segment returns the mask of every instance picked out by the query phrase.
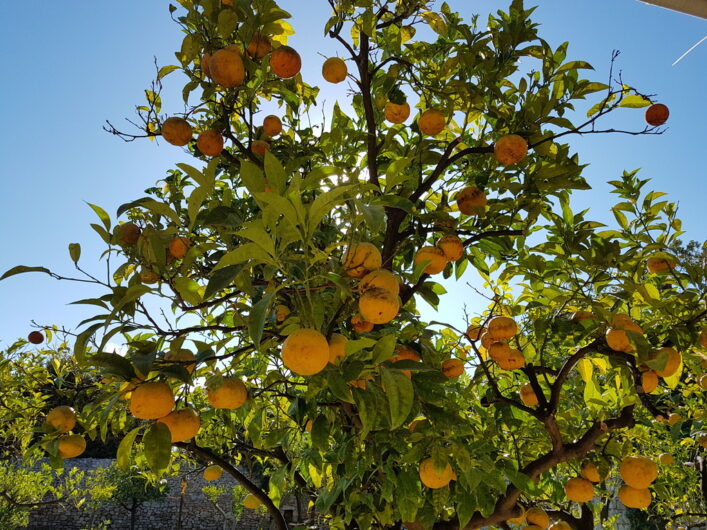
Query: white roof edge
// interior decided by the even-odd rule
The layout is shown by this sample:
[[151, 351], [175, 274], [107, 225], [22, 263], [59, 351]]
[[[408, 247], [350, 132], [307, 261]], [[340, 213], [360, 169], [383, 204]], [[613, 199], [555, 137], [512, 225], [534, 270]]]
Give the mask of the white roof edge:
[[645, 3], [652, 4], [658, 6], [677, 11], [687, 14], [702, 18], [707, 19], [707, 0], [639, 0]]

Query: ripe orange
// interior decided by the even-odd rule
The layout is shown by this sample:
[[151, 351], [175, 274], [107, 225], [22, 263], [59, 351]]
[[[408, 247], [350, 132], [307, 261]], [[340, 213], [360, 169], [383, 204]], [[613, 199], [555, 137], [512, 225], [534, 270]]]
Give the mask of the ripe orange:
[[183, 259], [192, 243], [190, 241], [187, 237], [175, 237], [170, 241], [169, 248], [169, 255], [176, 259]]
[[516, 335], [518, 331], [518, 327], [516, 323], [512, 318], [504, 316], [495, 316], [488, 323], [488, 331], [495, 340], [508, 339]]
[[346, 354], [345, 350], [348, 339], [344, 336], [336, 333], [331, 335], [329, 342], [329, 355], [328, 362], [331, 364], [337, 364], [339, 358], [343, 358]]
[[289, 79], [295, 76], [300, 72], [302, 64], [300, 56], [296, 50], [288, 46], [282, 46], [272, 51], [270, 58], [270, 66], [273, 73], [282, 79]]
[[659, 126], [664, 124], [667, 120], [669, 116], [669, 110], [667, 106], [663, 104], [658, 103], [650, 106], [646, 111], [645, 115], [645, 119], [648, 124], [652, 126]]
[[213, 53], [209, 61], [209, 69], [211, 78], [218, 84], [225, 88], [232, 88], [241, 85], [245, 78], [245, 70], [240, 52], [233, 48], [221, 49]]
[[157, 419], [165, 416], [171, 412], [175, 403], [173, 394], [169, 384], [162, 382], [151, 382], [138, 385], [132, 392], [129, 409], [132, 415], [137, 418], [142, 419]]
[[531, 407], [537, 406], [539, 402], [537, 397], [530, 383], [526, 383], [521, 386], [519, 393], [521, 400], [526, 406]]
[[185, 119], [177, 117], [171, 117], [166, 119], [162, 125], [161, 133], [164, 139], [169, 143], [176, 146], [184, 146], [192, 139], [192, 127]]
[[649, 458], [642, 456], [630, 456], [623, 459], [619, 467], [619, 471], [622, 478], [629, 486], [638, 489], [648, 488], [658, 476], [658, 470], [656, 464]]
[[264, 157], [266, 152], [270, 151], [270, 146], [268, 142], [261, 140], [254, 140], [251, 145], [251, 151], [255, 154], [259, 156]]
[[486, 329], [484, 329], [480, 336], [481, 344], [482, 347], [488, 350], [489, 347], [495, 342], [506, 342], [504, 341], [496, 341]]
[[141, 234], [141, 230], [135, 223], [130, 222], [117, 225], [114, 230], [114, 236], [120, 245], [125, 247], [128, 246], [134, 246], [138, 241]]
[[487, 204], [487, 199], [485, 193], [477, 187], [466, 187], [457, 194], [455, 198], [459, 210], [462, 214], [469, 215], [482, 215], [485, 211]]
[[510, 349], [510, 354], [506, 357], [500, 359], [496, 361], [498, 365], [501, 369], [510, 371], [519, 369], [525, 366], [525, 358], [523, 354], [520, 350], [516, 349]]
[[385, 119], [394, 124], [400, 124], [405, 122], [408, 118], [410, 114], [410, 107], [408, 103], [397, 104], [390, 101], [386, 103], [384, 110]]
[[44, 340], [44, 336], [40, 331], [36, 331], [36, 330], [29, 333], [27, 339], [31, 344], [36, 344], [34, 345], [41, 344]]
[[467, 328], [466, 333], [467, 337], [472, 341], [477, 341], [486, 330], [483, 326], [475, 325], [472, 324]]
[[351, 318], [351, 323], [354, 329], [358, 333], [364, 333], [372, 331], [374, 327], [373, 323], [363, 320], [360, 314], [356, 314]]
[[647, 260], [646, 265], [647, 271], [651, 274], [665, 274], [669, 272], [675, 268], [676, 264], [675, 262], [664, 258], [652, 257]]
[[259, 507], [262, 503], [256, 496], [252, 494], [248, 494], [244, 499], [243, 504], [245, 508], [250, 509], [255, 509]]
[[224, 141], [221, 134], [214, 130], [206, 130], [199, 135], [197, 139], [197, 146], [200, 152], [207, 156], [218, 156], [223, 151]]
[[549, 526], [550, 522], [549, 517], [545, 511], [540, 508], [534, 507], [526, 510], [526, 519], [529, 524], [535, 525], [540, 528], [545, 529]]
[[272, 47], [269, 39], [266, 37], [259, 34], [255, 34], [247, 47], [246, 51], [249, 56], [256, 59], [261, 59], [271, 51]]
[[643, 389], [643, 392], [648, 394], [653, 392], [657, 387], [659, 383], [658, 375], [653, 370], [649, 370], [642, 373], [641, 376], [641, 385]]
[[512, 134], [501, 137], [494, 145], [494, 155], [499, 163], [506, 166], [520, 162], [526, 157], [528, 150], [528, 145], [526, 140], [518, 135]]
[[462, 257], [464, 248], [462, 241], [456, 234], [447, 234], [440, 239], [437, 243], [437, 245], [443, 252], [447, 261], [457, 261]]
[[329, 345], [325, 336], [315, 329], [306, 328], [302, 328], [289, 335], [282, 344], [281, 353], [282, 360], [285, 366], [294, 373], [304, 376], [313, 375], [323, 370], [329, 361]]
[[602, 478], [599, 469], [595, 464], [590, 461], [583, 461], [581, 468], [581, 473], [582, 477], [591, 482], [596, 483], [601, 482]]
[[605, 335], [605, 338], [608, 345], [612, 350], [628, 353], [634, 351], [634, 346], [631, 344], [625, 331], [620, 329], [608, 328]]
[[581, 503], [590, 501], [594, 495], [594, 487], [592, 483], [586, 479], [577, 477], [569, 480], [565, 485], [565, 492], [568, 499], [575, 502]]
[[655, 373], [659, 376], [664, 378], [669, 377], [676, 373], [681, 363], [682, 359], [681, 354], [674, 349], [675, 348], [665, 347], [660, 349], [657, 353], [651, 355], [650, 357], [654, 358], [662, 354], [667, 354], [667, 360], [663, 369], [656, 369]]
[[211, 53], [204, 53], [201, 58], [201, 67], [202, 71], [206, 77], [211, 77], [210, 68]]
[[489, 357], [497, 363], [503, 360], [507, 359], [512, 355], [512, 351], [510, 346], [507, 342], [495, 341], [490, 344], [487, 349], [488, 351]]
[[339, 83], [345, 80], [347, 75], [347, 67], [344, 61], [337, 57], [327, 58], [322, 67], [322, 76], [327, 81], [334, 84]]
[[359, 298], [359, 312], [365, 320], [374, 324], [384, 324], [390, 322], [398, 314], [400, 307], [400, 302], [398, 297], [392, 293], [386, 290], [378, 288], [370, 288]]
[[[395, 355], [390, 358], [390, 362], [394, 363], [403, 360], [409, 360], [420, 363], [421, 359], [417, 351], [408, 346], [404, 345], [398, 345], [395, 349]], [[411, 370], [404, 369], [400, 371], [410, 379], [412, 376]]]
[[637, 324], [633, 320], [629, 315], [622, 313], [617, 313], [613, 318], [612, 323], [612, 327], [617, 329], [626, 330], [632, 331], [638, 333], [643, 334], [643, 329]]
[[[164, 360], [168, 362], [174, 362], [179, 365], [184, 367], [189, 374], [193, 373], [193, 372], [196, 367], [196, 358], [194, 354], [190, 350], [186, 349], [181, 349], [176, 352], [169, 352], [165, 355]], [[193, 361], [195, 362], [188, 362]]]
[[217, 465], [211, 465], [204, 470], [203, 477], [206, 481], [210, 481], [217, 480], [222, 476], [223, 471], [221, 467]]
[[78, 456], [84, 452], [86, 448], [86, 440], [80, 435], [75, 434], [73, 435], [66, 435], [59, 438], [58, 451], [60, 458], [72, 458]]
[[282, 132], [282, 123], [279, 117], [273, 115], [269, 115], [264, 118], [263, 125], [263, 132], [269, 137], [274, 137], [278, 135]]
[[73, 408], [69, 406], [63, 405], [51, 409], [47, 414], [45, 422], [59, 433], [65, 433], [73, 429], [76, 424], [76, 414]]
[[651, 503], [652, 499], [650, 490], [646, 488], [637, 489], [628, 485], [623, 485], [619, 490], [618, 496], [620, 500], [626, 507], [630, 508], [643, 509], [648, 507]]
[[674, 456], [668, 453], [663, 453], [659, 455], [659, 463], [662, 465], [672, 465], [674, 462]]
[[397, 275], [386, 269], [378, 269], [369, 273], [360, 280], [359, 287], [359, 292], [363, 293], [372, 288], [377, 288], [386, 290], [395, 296], [399, 294], [400, 281]]
[[414, 258], [415, 264], [426, 262], [428, 262], [423, 271], [424, 273], [433, 275], [443, 271], [447, 263], [447, 259], [443, 250], [437, 247], [429, 246], [424, 246], [418, 250]]
[[175, 410], [156, 421], [165, 424], [169, 429], [172, 443], [190, 440], [197, 434], [200, 429], [200, 417], [194, 409], [188, 407], [183, 409]]
[[343, 262], [343, 266], [348, 276], [356, 278], [362, 278], [370, 271], [381, 268], [382, 263], [382, 259], [380, 251], [372, 244], [367, 242], [362, 242], [351, 246], [344, 255]]
[[436, 471], [432, 458], [427, 458], [420, 463], [419, 470], [419, 475], [422, 482], [427, 488], [436, 489], [447, 486], [451, 480], [456, 480], [456, 476], [450, 465], [447, 463], [444, 469], [440, 472]]
[[245, 385], [240, 379], [233, 377], [220, 379], [216, 378], [207, 383], [207, 398], [212, 407], [218, 409], [227, 409], [231, 410], [240, 408], [248, 399], [248, 391]]
[[441, 370], [444, 375], [449, 378], [455, 378], [460, 376], [464, 371], [464, 364], [462, 360], [455, 358], [444, 360], [441, 366]]
[[435, 136], [443, 130], [446, 124], [446, 119], [443, 113], [435, 109], [429, 109], [424, 111], [418, 120], [418, 127], [423, 135], [431, 136]]

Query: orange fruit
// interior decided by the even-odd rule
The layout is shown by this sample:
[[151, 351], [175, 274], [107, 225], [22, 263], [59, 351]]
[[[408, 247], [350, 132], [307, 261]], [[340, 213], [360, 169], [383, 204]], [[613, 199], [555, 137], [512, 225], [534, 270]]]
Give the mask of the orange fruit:
[[620, 329], [608, 328], [605, 335], [605, 338], [608, 345], [612, 350], [628, 353], [634, 351], [634, 346], [631, 344], [625, 331]]
[[135, 223], [130, 222], [117, 225], [114, 230], [114, 236], [120, 245], [125, 247], [128, 246], [134, 246], [138, 241], [141, 234], [141, 230]]
[[197, 147], [201, 153], [207, 156], [218, 156], [223, 151], [224, 141], [221, 134], [214, 130], [206, 130], [199, 135], [197, 139]]
[[484, 328], [484, 330], [481, 334], [480, 336], [481, 344], [482, 347], [488, 350], [489, 347], [495, 342], [506, 342], [504, 341], [496, 341], [488, 331]]
[[643, 392], [648, 394], [653, 392], [657, 387], [659, 383], [658, 375], [653, 370], [649, 370], [642, 373], [641, 376], [641, 385], [643, 389]]
[[313, 425], [313, 420], [310, 419], [306, 422], [305, 427], [305, 431], [309, 433], [313, 432], [312, 431]]
[[197, 434], [200, 429], [200, 417], [194, 409], [188, 407], [183, 409], [175, 410], [156, 421], [165, 424], [169, 429], [172, 443], [190, 440]]
[[466, 187], [457, 193], [455, 199], [459, 210], [462, 214], [469, 215], [482, 215], [485, 211], [487, 204], [487, 199], [485, 193], [477, 187]]
[[286, 318], [291, 312], [289, 308], [287, 306], [280, 304], [275, 307], [276, 317], [277, 322], [283, 322]]
[[[174, 362], [179, 365], [184, 367], [186, 371], [190, 374], [192, 374], [196, 366], [196, 358], [194, 354], [190, 350], [186, 349], [181, 349], [176, 352], [169, 352], [165, 355], [164, 360], [168, 362]], [[193, 361], [195, 362], [188, 362]]]
[[498, 362], [502, 360], [507, 359], [512, 355], [512, 351], [510, 345], [505, 342], [497, 341], [492, 343], [487, 348], [489, 356], [494, 361]]
[[231, 410], [240, 408], [248, 399], [248, 391], [245, 385], [240, 379], [233, 377], [220, 379], [216, 378], [207, 383], [207, 399], [213, 408], [220, 409], [227, 409]]
[[649, 107], [648, 108], [645, 113], [645, 119], [648, 124], [652, 126], [659, 126], [664, 124], [667, 120], [669, 116], [669, 110], [667, 106], [663, 104], [657, 103], [659, 104], [654, 104]]
[[[395, 353], [393, 357], [390, 358], [390, 362], [394, 363], [403, 360], [409, 360], [420, 363], [421, 359], [417, 351], [408, 346], [404, 345], [398, 345], [395, 349]], [[412, 376], [411, 370], [404, 369], [400, 371], [410, 379]]]
[[492, 337], [497, 340], [508, 339], [516, 335], [518, 331], [518, 327], [516, 323], [512, 318], [504, 316], [495, 316], [488, 323], [487, 328]]
[[344, 61], [337, 57], [327, 58], [322, 67], [322, 76], [327, 81], [334, 84], [339, 83], [345, 80], [347, 75], [347, 67]]
[[372, 288], [377, 288], [386, 290], [395, 296], [399, 295], [399, 289], [400, 283], [397, 275], [386, 269], [378, 269], [369, 273], [360, 280], [359, 287], [359, 292], [363, 293]]
[[628, 508], [643, 509], [648, 507], [651, 503], [652, 499], [650, 490], [646, 488], [637, 489], [628, 485], [623, 485], [619, 490], [618, 496], [621, 502]]
[[386, 103], [384, 110], [384, 115], [386, 120], [394, 124], [400, 124], [405, 122], [408, 118], [410, 114], [410, 107], [408, 103], [397, 104], [390, 101]]
[[441, 272], [445, 267], [447, 263], [447, 259], [443, 250], [437, 247], [429, 246], [424, 246], [418, 250], [414, 258], [415, 264], [426, 262], [428, 262], [423, 271], [424, 273], [432, 275]]
[[612, 323], [612, 327], [617, 329], [633, 331], [633, 332], [643, 334], [643, 329], [637, 324], [633, 320], [629, 315], [621, 313], [617, 313], [613, 318]]
[[602, 478], [598, 467], [593, 463], [589, 461], [583, 461], [581, 468], [581, 473], [582, 477], [591, 482], [596, 483], [601, 482]]
[[651, 274], [662, 274], [667, 273], [675, 268], [676, 264], [675, 262], [664, 258], [652, 257], [647, 260], [646, 265], [647, 271]]
[[464, 248], [463, 243], [457, 235], [453, 234], [449, 234], [444, 236], [437, 242], [437, 246], [442, 250], [445, 257], [448, 261], [457, 261], [462, 257]]
[[66, 435], [59, 438], [58, 451], [60, 458], [72, 458], [80, 455], [86, 450], [86, 440], [80, 435], [75, 434], [73, 435]]
[[30, 332], [27, 337], [27, 341], [31, 343], [36, 345], [41, 344], [44, 340], [44, 335], [39, 331], [34, 331]]
[[659, 463], [662, 465], [672, 465], [674, 462], [674, 456], [668, 453], [663, 453], [659, 455]]
[[526, 406], [531, 407], [538, 405], [538, 399], [530, 383], [526, 383], [521, 386], [519, 393], [521, 400]]
[[596, 320], [596, 316], [590, 311], [580, 310], [572, 314], [571, 320], [578, 323], [587, 320]]
[[443, 113], [435, 109], [428, 109], [422, 113], [418, 121], [418, 127], [423, 135], [431, 136], [435, 136], [441, 132], [445, 127], [446, 123], [446, 119]]
[[444, 375], [449, 378], [455, 378], [460, 376], [464, 371], [464, 364], [462, 360], [455, 358], [445, 360], [442, 364], [441, 370]]
[[251, 145], [251, 151], [255, 154], [259, 156], [264, 157], [266, 152], [270, 151], [270, 146], [268, 142], [261, 140], [254, 140]]
[[73, 408], [69, 406], [63, 405], [62, 406], [58, 406], [50, 410], [47, 414], [45, 421], [50, 426], [58, 433], [65, 433], [73, 429], [76, 424], [76, 414]]
[[477, 341], [486, 330], [483, 326], [475, 325], [472, 324], [467, 328], [466, 333], [467, 337], [472, 341]]
[[288, 336], [282, 344], [281, 353], [282, 360], [285, 366], [294, 373], [304, 376], [313, 375], [323, 370], [329, 361], [329, 345], [325, 336], [315, 329], [305, 328], [301, 328]]
[[420, 463], [419, 470], [419, 475], [422, 482], [427, 488], [436, 489], [447, 486], [451, 480], [456, 480], [456, 476], [450, 465], [447, 463], [444, 469], [440, 472], [436, 471], [432, 458], [427, 458]]
[[164, 139], [169, 143], [176, 146], [184, 146], [192, 139], [192, 127], [185, 119], [177, 117], [171, 117], [166, 119], [162, 125], [161, 133]]
[[658, 475], [658, 470], [656, 464], [649, 458], [642, 456], [630, 456], [623, 459], [619, 467], [619, 471], [622, 478], [629, 486], [638, 489], [643, 489], [648, 487], [654, 482]]
[[569, 500], [580, 503], [587, 502], [591, 500], [594, 496], [594, 487], [592, 483], [586, 479], [577, 477], [569, 480], [564, 486], [566, 495]]
[[255, 34], [247, 47], [246, 51], [249, 56], [256, 59], [261, 59], [271, 51], [272, 47], [269, 39], [266, 37], [259, 34]]
[[204, 53], [201, 58], [201, 67], [202, 71], [206, 77], [211, 77], [210, 68], [211, 53]]
[[526, 519], [529, 524], [535, 525], [540, 528], [545, 529], [549, 526], [550, 522], [549, 517], [545, 511], [540, 508], [534, 507], [526, 510]]
[[381, 252], [372, 244], [367, 242], [362, 242], [351, 246], [344, 255], [343, 262], [343, 266], [348, 276], [356, 278], [362, 278], [370, 271], [381, 268], [382, 262]]
[[295, 76], [300, 72], [302, 64], [301, 62], [301, 58], [297, 51], [288, 46], [281, 46], [272, 52], [270, 58], [270, 66], [273, 73], [281, 79], [289, 79]]
[[356, 314], [351, 318], [351, 323], [354, 329], [358, 333], [364, 333], [372, 331], [374, 327], [373, 323], [363, 320], [360, 314]]
[[336, 333], [331, 335], [329, 342], [329, 355], [328, 362], [331, 364], [337, 364], [339, 358], [343, 358], [346, 354], [345, 350], [348, 339], [344, 336]]
[[656, 369], [655, 372], [658, 376], [665, 378], [673, 375], [677, 372], [682, 360], [681, 354], [673, 348], [665, 347], [660, 349], [657, 353], [651, 355], [650, 358], [655, 358], [660, 355], [663, 354], [667, 355], [667, 359], [663, 369]]
[[221, 467], [217, 465], [210, 465], [204, 470], [203, 477], [206, 481], [210, 481], [217, 480], [222, 476], [223, 471]]
[[496, 361], [499, 367], [504, 370], [516, 370], [522, 368], [525, 364], [525, 358], [523, 354], [520, 350], [516, 349], [510, 349], [510, 354], [506, 357], [500, 359]]
[[255, 509], [259, 507], [262, 503], [256, 496], [252, 494], [248, 494], [244, 499], [243, 504], [245, 508], [250, 509]]
[[518, 135], [512, 134], [501, 137], [494, 145], [494, 155], [499, 163], [506, 166], [520, 162], [526, 157], [528, 150], [528, 144], [526, 140]]
[[213, 53], [209, 61], [209, 67], [210, 77], [218, 84], [225, 88], [232, 88], [241, 85], [245, 78], [245, 68], [239, 50], [232, 48], [221, 49]]
[[171, 412], [175, 403], [173, 394], [169, 384], [162, 382], [151, 382], [138, 385], [133, 391], [130, 401], [130, 411], [133, 416], [140, 419], [157, 419], [165, 416]]
[[365, 320], [374, 324], [384, 324], [390, 322], [398, 314], [400, 307], [400, 302], [398, 297], [392, 293], [386, 290], [378, 288], [370, 288], [359, 298], [359, 312]]
[[175, 237], [170, 241], [169, 248], [169, 255], [176, 259], [183, 259], [192, 243], [190, 241], [187, 237]]
[[273, 115], [269, 115], [264, 118], [263, 125], [263, 132], [269, 137], [274, 137], [278, 135], [282, 132], [282, 123], [279, 117]]

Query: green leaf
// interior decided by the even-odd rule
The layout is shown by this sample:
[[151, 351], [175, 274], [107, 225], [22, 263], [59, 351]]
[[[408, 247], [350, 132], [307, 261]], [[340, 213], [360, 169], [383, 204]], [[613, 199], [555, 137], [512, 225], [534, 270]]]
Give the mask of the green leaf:
[[119, 354], [104, 352], [99, 352], [87, 358], [89, 365], [96, 366], [102, 368], [102, 373], [109, 375], [115, 375], [127, 381], [137, 377], [134, 368], [129, 360]]
[[204, 187], [210, 190], [213, 189], [214, 184], [213, 179], [209, 179], [206, 174], [202, 172], [190, 165], [185, 163], [177, 163], [176, 165], [181, 169], [199, 186]]
[[191, 305], [199, 305], [202, 301], [202, 297], [199, 291], [200, 285], [193, 279], [185, 277], [179, 277], [174, 280], [174, 287], [184, 301]]
[[353, 403], [351, 391], [347, 383], [340, 373], [335, 371], [329, 371], [327, 377], [327, 381], [329, 389], [338, 400], [350, 403]]
[[272, 188], [280, 192], [285, 189], [286, 183], [286, 173], [281, 163], [274, 155], [267, 151], [264, 158], [264, 166], [265, 172], [268, 182]]
[[129, 432], [121, 441], [117, 450], [116, 459], [118, 467], [125, 472], [129, 467], [133, 444], [136, 437], [142, 427], [137, 427]]
[[247, 262], [246, 261], [272, 263], [272, 258], [258, 245], [254, 243], [246, 243], [227, 253], [219, 260], [218, 264], [214, 267], [214, 271], [227, 267]]
[[155, 214], [166, 217], [172, 221], [177, 225], [182, 225], [181, 221], [177, 213], [166, 204], [157, 201], [149, 197], [145, 197], [122, 205], [118, 208], [117, 213], [118, 218], [123, 213], [133, 208], [142, 207]]
[[68, 246], [69, 253], [71, 258], [74, 263], [78, 263], [81, 253], [81, 247], [79, 243], [70, 243]]
[[631, 94], [623, 98], [619, 104], [620, 107], [631, 108], [642, 108], [651, 105], [651, 100], [646, 99], [642, 96], [635, 94]]
[[358, 389], [353, 389], [353, 396], [363, 427], [360, 436], [364, 439], [376, 423], [379, 411], [377, 405], [374, 395], [370, 392], [365, 391]]
[[42, 272], [47, 274], [51, 274], [50, 270], [44, 267], [35, 267], [21, 266], [17, 266], [10, 269], [3, 274], [0, 278], [2, 280], [15, 275], [30, 272]]
[[312, 427], [311, 434], [312, 446], [320, 450], [324, 450], [328, 449], [328, 443], [330, 426], [325, 416], [319, 415], [314, 421]]
[[556, 72], [556, 75], [569, 70], [585, 69], [594, 70], [593, 66], [589, 63], [585, 61], [576, 61], [570, 61], [562, 65]]
[[430, 11], [428, 12], [422, 13], [422, 17], [433, 30], [437, 33], [441, 35], [446, 35], [447, 29], [446, 25], [443, 19], [436, 13]]
[[170, 431], [166, 424], [157, 422], [152, 424], [143, 437], [144, 455], [151, 470], [159, 476], [168, 468], [171, 457], [171, 436]]
[[380, 363], [389, 359], [392, 357], [397, 341], [397, 334], [390, 334], [379, 339], [374, 348], [372, 354], [372, 362], [376, 364]]
[[109, 217], [107, 213], [100, 207], [91, 203], [87, 203], [89, 207], [91, 207], [98, 216], [100, 220], [101, 220], [107, 231], [110, 231], [111, 226], [111, 222]]
[[202, 204], [209, 193], [209, 191], [205, 188], [202, 186], [195, 188], [189, 196], [188, 201], [188, 214], [190, 222], [188, 227], [190, 231], [193, 229]]
[[249, 334], [255, 345], [259, 347], [263, 332], [265, 322], [274, 293], [272, 292], [267, 294], [255, 304], [251, 308], [248, 321]]
[[309, 209], [308, 222], [308, 232], [310, 236], [313, 235], [322, 219], [333, 209], [335, 205], [343, 201], [344, 195], [356, 187], [356, 185], [343, 185], [320, 195], [314, 200]]
[[228, 39], [236, 28], [238, 22], [238, 18], [237, 14], [235, 10], [229, 9], [224, 9], [219, 13], [217, 26], [219, 32], [224, 39]]
[[243, 270], [243, 264], [239, 265], [234, 265], [222, 268], [212, 273], [204, 293], [204, 298], [205, 300], [210, 298], [221, 290], [229, 287], [238, 274]]
[[158, 80], [163, 78], [174, 71], [180, 68], [179, 66], [175, 65], [168, 65], [161, 67], [158, 72], [157, 78]]
[[391, 430], [398, 428], [406, 419], [411, 411], [414, 399], [414, 392], [412, 383], [405, 374], [397, 370], [392, 370], [385, 368], [381, 368], [381, 377], [384, 390], [388, 402], [391, 426]]

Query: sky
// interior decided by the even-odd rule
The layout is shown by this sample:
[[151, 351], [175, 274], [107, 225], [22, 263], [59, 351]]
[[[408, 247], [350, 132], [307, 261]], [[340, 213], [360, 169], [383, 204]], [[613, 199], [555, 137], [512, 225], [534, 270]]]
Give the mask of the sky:
[[[93, 274], [106, 276], [106, 264], [98, 259], [105, 246], [89, 226], [98, 220], [86, 203], [100, 204], [113, 217], [118, 206], [139, 196], [177, 162], [196, 163], [188, 154], [164, 142], [137, 141], [127, 144], [101, 130], [106, 119], [124, 127], [154, 75], [154, 57], [160, 65], [172, 64], [183, 35], [169, 17], [167, 2], [161, 0], [109, 2], [74, 1], [69, 9], [64, 2], [0, 2], [0, 48], [4, 61], [0, 100], [5, 125], [0, 141], [0, 222], [5, 246], [0, 255], [0, 273], [16, 265], [44, 266], [63, 276], [76, 275], [66, 247], [72, 242], [82, 244], [81, 266]], [[671, 107], [667, 133], [661, 136], [592, 135], [571, 138], [570, 143], [589, 166], [584, 174], [594, 190], [575, 194], [574, 208], [590, 208], [592, 218], [611, 223], [608, 180], [617, 178], [624, 169], [641, 168], [642, 178], [652, 178], [649, 188], [669, 192], [669, 199], [678, 202], [686, 239], [706, 240], [704, 199], [706, 172], [704, 166], [707, 69], [707, 42], [697, 48], [674, 67], [672, 63], [707, 33], [707, 21], [631, 0], [597, 0], [592, 2], [537, 0], [525, 6], [539, 5], [533, 18], [541, 24], [540, 35], [554, 46], [570, 40], [568, 59], [584, 59], [595, 66], [594, 80], [606, 81], [612, 49], [622, 51], [617, 64], [625, 81]], [[31, 321], [74, 329], [91, 311], [84, 306], [68, 305], [71, 301], [103, 294], [90, 285], [57, 281], [41, 274], [18, 275], [0, 282], [0, 349], [32, 330]], [[347, 99], [344, 85], [327, 85], [321, 78], [322, 56], [343, 55], [341, 47], [323, 35], [323, 26], [330, 13], [325, 0], [280, 0], [280, 6], [291, 12], [296, 33], [289, 42], [303, 57], [304, 80], [320, 86], [326, 105]], [[424, 317], [462, 325], [461, 306], [482, 307], [471, 289], [458, 289], [448, 295], [438, 315], [426, 310]], [[474, 12], [485, 14], [508, 6], [504, 0], [448, 0], [448, 4], [467, 18]], [[170, 76], [165, 84], [163, 111], [167, 114], [183, 112], [178, 77]], [[643, 110], [625, 111], [619, 123], [633, 129], [643, 128]]]

